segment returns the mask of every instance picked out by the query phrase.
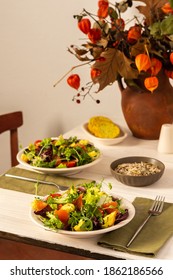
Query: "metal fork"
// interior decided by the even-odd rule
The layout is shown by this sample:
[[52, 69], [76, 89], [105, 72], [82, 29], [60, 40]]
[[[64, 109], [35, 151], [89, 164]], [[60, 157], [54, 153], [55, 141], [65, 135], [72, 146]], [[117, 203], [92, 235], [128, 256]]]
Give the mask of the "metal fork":
[[34, 179], [26, 177], [18, 176], [10, 174], [5, 174], [5, 176], [21, 180], [29, 181], [32, 182], [45, 184], [49, 185], [53, 185], [57, 187], [58, 189], [64, 191], [62, 190], [66, 190], [70, 187], [67, 186], [59, 185], [53, 182], [46, 181]]
[[163, 209], [165, 197], [160, 196], [156, 196], [156, 197], [151, 207], [148, 212], [149, 214], [148, 216], [142, 224], [137, 230], [130, 240], [127, 244], [126, 247], [129, 247], [136, 237], [140, 232], [144, 226], [150, 218], [152, 216], [156, 216], [161, 214]]

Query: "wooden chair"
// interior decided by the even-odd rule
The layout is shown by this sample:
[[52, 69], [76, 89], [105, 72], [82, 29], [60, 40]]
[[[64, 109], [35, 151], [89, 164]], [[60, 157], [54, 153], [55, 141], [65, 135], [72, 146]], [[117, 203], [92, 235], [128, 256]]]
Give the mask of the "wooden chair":
[[16, 157], [17, 154], [19, 149], [18, 144], [18, 127], [22, 126], [23, 124], [23, 115], [21, 111], [17, 111], [15, 112], [9, 113], [1, 115], [0, 116], [0, 133], [2, 133], [6, 131], [9, 131], [10, 133], [10, 139], [11, 157], [11, 166], [14, 166], [18, 164]]

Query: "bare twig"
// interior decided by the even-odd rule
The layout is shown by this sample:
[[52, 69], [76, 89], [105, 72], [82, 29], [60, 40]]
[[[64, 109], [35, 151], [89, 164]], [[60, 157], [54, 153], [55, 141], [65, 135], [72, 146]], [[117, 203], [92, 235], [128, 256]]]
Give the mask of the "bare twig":
[[88, 62], [74, 66], [64, 75], [56, 82], [55, 82], [53, 86], [54, 86], [54, 87], [58, 84], [71, 72], [75, 69], [82, 66], [89, 64], [89, 62]]

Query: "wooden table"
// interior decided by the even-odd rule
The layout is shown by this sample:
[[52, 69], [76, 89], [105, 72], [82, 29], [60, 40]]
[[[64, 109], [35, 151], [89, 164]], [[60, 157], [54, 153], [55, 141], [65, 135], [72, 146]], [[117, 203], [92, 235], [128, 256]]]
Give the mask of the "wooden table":
[[[88, 178], [100, 181], [104, 178], [104, 181], [112, 183], [114, 192], [131, 201], [137, 196], [152, 198], [155, 198], [156, 194], [161, 195], [166, 195], [166, 202], [173, 202], [173, 154], [160, 154], [157, 150], [158, 140], [143, 140], [135, 138], [129, 133], [127, 138], [120, 144], [112, 146], [105, 146], [95, 143], [102, 152], [102, 159], [100, 163], [77, 174], [73, 175], [73, 177], [79, 177]], [[69, 238], [53, 232], [44, 230], [33, 223], [29, 215], [30, 204], [34, 197], [33, 195], [2, 189], [0, 189], [0, 237], [3, 238], [50, 249], [73, 254], [79, 257], [83, 257], [95, 259], [126, 259], [133, 260], [150, 259], [144, 256], [140, 256], [112, 250], [97, 245], [98, 238], [82, 239]], [[121, 157], [132, 156], [147, 156], [159, 159], [164, 163], [166, 168], [163, 177], [156, 183], [150, 186], [138, 188], [126, 186], [116, 181], [111, 175], [109, 167], [112, 161]], [[155, 259], [173, 259], [173, 238], [172, 236], [160, 251]], [[88, 134], [87, 136], [80, 125], [65, 134], [66, 137], [73, 136], [77, 136], [81, 138], [89, 139]]]

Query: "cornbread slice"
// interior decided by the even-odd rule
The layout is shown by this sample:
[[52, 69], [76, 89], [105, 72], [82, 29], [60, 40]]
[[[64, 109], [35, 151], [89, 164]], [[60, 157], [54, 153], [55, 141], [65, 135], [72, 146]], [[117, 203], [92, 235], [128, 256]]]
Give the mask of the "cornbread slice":
[[89, 132], [93, 134], [95, 136], [101, 138], [114, 138], [120, 135], [120, 129], [118, 125], [117, 125], [108, 118], [103, 116], [96, 116], [91, 118], [90, 117], [88, 124], [88, 128]]

